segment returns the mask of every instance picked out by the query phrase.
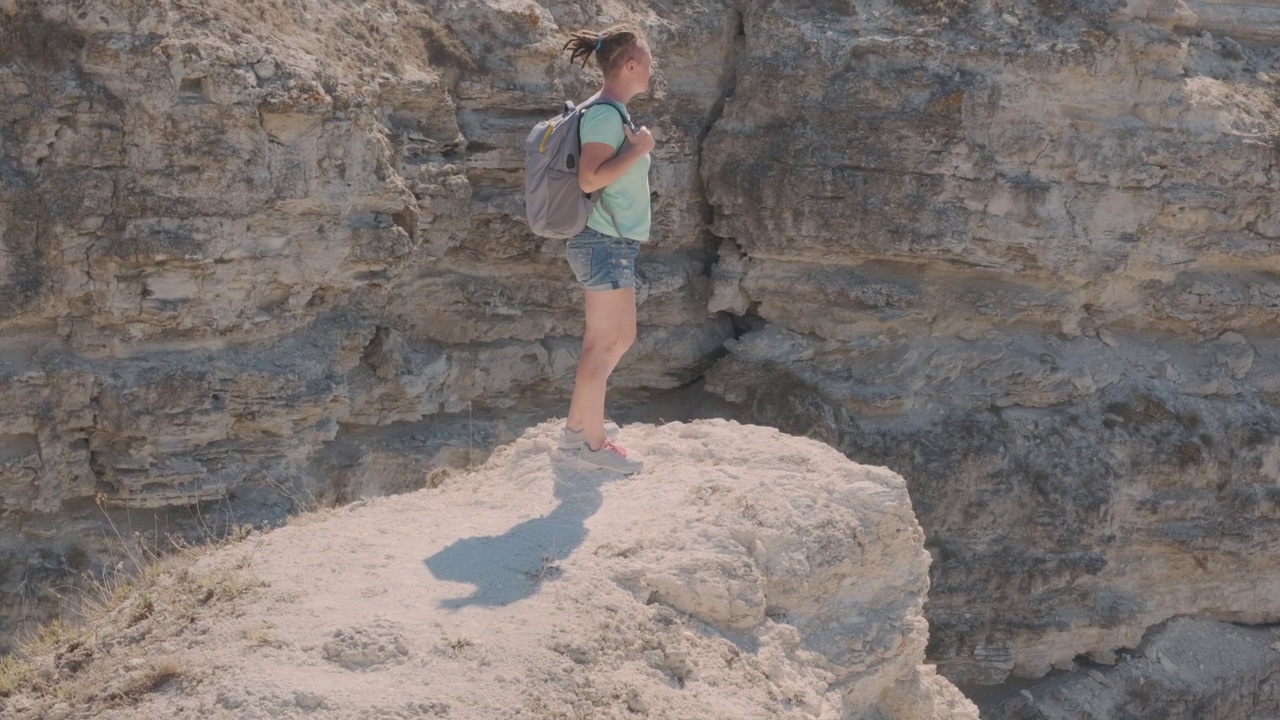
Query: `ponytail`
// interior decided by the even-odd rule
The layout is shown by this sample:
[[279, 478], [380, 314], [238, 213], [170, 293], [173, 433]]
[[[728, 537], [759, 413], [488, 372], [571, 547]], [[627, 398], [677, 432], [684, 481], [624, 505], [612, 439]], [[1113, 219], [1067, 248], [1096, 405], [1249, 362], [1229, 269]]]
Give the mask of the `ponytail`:
[[594, 55], [597, 63], [606, 76], [612, 75], [630, 56], [631, 51], [644, 37], [642, 32], [633, 26], [624, 24], [614, 26], [602, 32], [581, 31], [573, 33], [562, 49], [571, 53], [571, 63], [581, 59], [584, 69], [588, 59]]

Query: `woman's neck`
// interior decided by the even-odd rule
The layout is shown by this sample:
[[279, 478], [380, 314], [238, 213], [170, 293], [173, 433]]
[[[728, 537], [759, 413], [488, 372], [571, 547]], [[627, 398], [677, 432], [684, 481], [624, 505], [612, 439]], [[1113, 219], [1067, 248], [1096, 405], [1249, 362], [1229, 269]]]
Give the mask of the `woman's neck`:
[[625, 105], [635, 95], [622, 87], [620, 83], [614, 81], [606, 80], [602, 86], [601, 90], [597, 93], [597, 97], [604, 99], [616, 101]]

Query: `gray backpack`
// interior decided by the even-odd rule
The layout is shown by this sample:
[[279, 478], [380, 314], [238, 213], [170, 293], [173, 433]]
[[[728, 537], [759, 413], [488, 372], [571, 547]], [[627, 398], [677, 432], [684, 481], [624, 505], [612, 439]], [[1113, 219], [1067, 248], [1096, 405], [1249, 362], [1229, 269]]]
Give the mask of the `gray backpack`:
[[580, 121], [586, 109], [597, 103], [605, 103], [615, 107], [626, 125], [633, 127], [625, 111], [618, 103], [602, 98], [575, 107], [571, 101], [565, 103], [565, 110], [560, 115], [537, 123], [526, 138], [525, 189], [524, 197], [527, 219], [532, 230], [537, 235], [552, 238], [571, 238], [584, 230], [589, 215], [603, 189], [589, 195], [583, 192], [577, 180], [581, 148]]

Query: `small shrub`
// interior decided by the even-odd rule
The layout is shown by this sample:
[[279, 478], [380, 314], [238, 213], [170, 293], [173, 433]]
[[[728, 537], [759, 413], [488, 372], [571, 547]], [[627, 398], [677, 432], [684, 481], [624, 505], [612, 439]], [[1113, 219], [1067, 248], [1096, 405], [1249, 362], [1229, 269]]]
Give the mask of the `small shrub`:
[[223, 570], [213, 574], [202, 577], [197, 581], [196, 596], [199, 604], [204, 604], [212, 600], [225, 601], [233, 600], [253, 588], [263, 586], [263, 582], [254, 578], [250, 578], [232, 570]]
[[456, 657], [460, 655], [470, 648], [474, 646], [474, 642], [468, 638], [460, 636], [446, 641], [444, 650], [445, 654], [451, 657]]
[[31, 678], [31, 666], [25, 661], [9, 655], [0, 659], [0, 697], [9, 697], [25, 686]]
[[128, 626], [132, 626], [151, 616], [155, 609], [154, 602], [150, 593], [144, 591], [138, 596], [130, 613], [128, 620]]
[[121, 688], [119, 692], [123, 699], [136, 702], [144, 696], [158, 689], [168, 682], [182, 677], [185, 673], [183, 667], [175, 661], [170, 659], [163, 659], [149, 664], [143, 672], [131, 677]]
[[25, 657], [33, 657], [47, 654], [64, 647], [76, 641], [85, 639], [81, 633], [58, 618], [46, 624], [41, 626], [30, 639], [20, 643], [19, 648], [19, 654]]

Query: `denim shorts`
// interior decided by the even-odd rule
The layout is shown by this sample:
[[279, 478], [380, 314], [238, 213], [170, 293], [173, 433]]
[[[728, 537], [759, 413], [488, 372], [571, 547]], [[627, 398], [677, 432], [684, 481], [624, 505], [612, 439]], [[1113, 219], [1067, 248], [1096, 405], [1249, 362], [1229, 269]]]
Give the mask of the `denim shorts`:
[[604, 291], [635, 287], [635, 261], [641, 244], [635, 240], [610, 236], [586, 227], [582, 232], [568, 241], [566, 249], [567, 259], [578, 281], [582, 283], [587, 291]]

